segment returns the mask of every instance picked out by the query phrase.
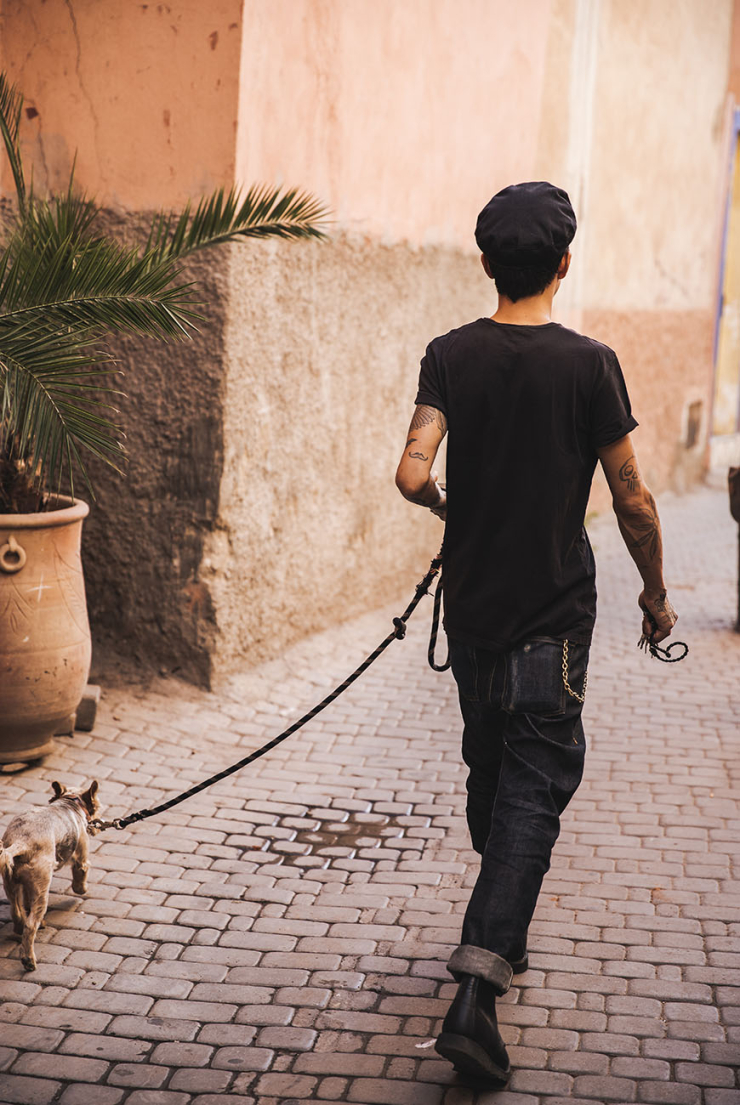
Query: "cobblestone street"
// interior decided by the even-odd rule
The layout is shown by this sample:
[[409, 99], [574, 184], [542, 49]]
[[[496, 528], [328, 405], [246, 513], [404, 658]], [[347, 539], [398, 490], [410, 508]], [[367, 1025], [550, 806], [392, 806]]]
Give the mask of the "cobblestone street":
[[[675, 634], [692, 649], [684, 664], [664, 665], [637, 651], [639, 580], [610, 515], [590, 526], [599, 571], [600, 615], [592, 655], [585, 718], [589, 751], [585, 781], [568, 811], [530, 933], [530, 967], [498, 1005], [514, 1072], [506, 1092], [469, 1089], [430, 1046], [455, 988], [445, 968], [478, 867], [467, 837], [457, 706], [452, 679], [425, 666], [431, 602], [424, 600], [403, 643], [395, 643], [363, 678], [314, 722], [259, 762], [164, 815], [93, 839], [88, 897], [73, 896], [68, 868], [55, 877], [46, 929], [37, 936], [37, 972], [23, 972], [4, 897], [0, 905], [0, 1102], [27, 1105], [276, 1105], [309, 1100], [387, 1105], [543, 1105], [633, 1102], [678, 1105], [740, 1105], [740, 1017], [740, 817], [736, 811], [740, 773], [737, 713], [740, 636], [734, 633], [737, 528], [730, 517], [726, 489], [719, 485], [661, 500], [669, 591], [681, 618]], [[314, 637], [213, 695], [165, 679], [144, 687], [105, 687], [95, 731], [58, 740], [58, 753], [30, 770], [3, 778], [2, 826], [28, 805], [47, 802], [52, 778], [73, 786], [99, 778], [104, 817], [119, 816], [174, 795], [271, 738], [342, 679], [384, 636], [404, 601]]]

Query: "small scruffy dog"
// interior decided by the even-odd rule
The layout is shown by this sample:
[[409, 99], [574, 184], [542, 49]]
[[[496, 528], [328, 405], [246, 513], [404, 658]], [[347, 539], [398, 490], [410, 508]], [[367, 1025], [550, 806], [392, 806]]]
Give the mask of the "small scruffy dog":
[[21, 938], [21, 961], [26, 970], [35, 970], [34, 940], [47, 909], [49, 891], [54, 871], [68, 863], [72, 865], [72, 890], [79, 895], [85, 895], [88, 866], [88, 824], [98, 813], [99, 805], [96, 795], [100, 784], [94, 779], [86, 790], [72, 790], [55, 781], [51, 783], [55, 795], [50, 799], [48, 808], [36, 807], [14, 818], [7, 827], [0, 846], [0, 870], [6, 895], [9, 901], [15, 934]]

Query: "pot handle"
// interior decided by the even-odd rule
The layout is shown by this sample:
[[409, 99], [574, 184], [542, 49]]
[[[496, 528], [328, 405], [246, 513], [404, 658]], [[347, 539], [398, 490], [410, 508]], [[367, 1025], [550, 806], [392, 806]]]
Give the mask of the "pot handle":
[[27, 558], [26, 552], [17, 542], [15, 538], [11, 534], [7, 543], [0, 547], [0, 571], [10, 574], [20, 571], [25, 565]]

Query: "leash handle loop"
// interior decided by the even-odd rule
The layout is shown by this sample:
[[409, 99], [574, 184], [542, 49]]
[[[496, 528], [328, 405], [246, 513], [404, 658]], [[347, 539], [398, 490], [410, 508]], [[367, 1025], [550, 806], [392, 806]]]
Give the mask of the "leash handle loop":
[[429, 665], [435, 672], [443, 672], [449, 669], [451, 665], [449, 646], [448, 641], [447, 658], [443, 664], [436, 664], [435, 657], [439, 626], [440, 615], [443, 584], [443, 578], [441, 574], [435, 591], [431, 629], [427, 656]]
[[[684, 659], [689, 651], [688, 645], [681, 641], [674, 641], [664, 649], [653, 640], [658, 628], [657, 621], [650, 610], [646, 607], [642, 607], [643, 612], [649, 621], [653, 631], [648, 638], [642, 635], [638, 643], [638, 647], [646, 649], [652, 657], [667, 663], [675, 663]], [[677, 655], [671, 656], [671, 651], [676, 648], [684, 650]]]
[[[688, 645], [684, 642], [680, 641], [673, 641], [667, 648], [663, 648], [650, 640], [648, 646], [651, 656], [667, 663], [675, 663], [684, 659], [689, 651]], [[670, 655], [671, 651], [676, 648], [684, 649], [681, 653], [673, 656]]]

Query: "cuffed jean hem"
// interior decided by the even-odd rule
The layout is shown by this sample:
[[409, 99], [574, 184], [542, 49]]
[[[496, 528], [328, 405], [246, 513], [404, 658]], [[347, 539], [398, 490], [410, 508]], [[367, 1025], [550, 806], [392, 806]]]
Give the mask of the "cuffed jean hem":
[[470, 975], [484, 979], [493, 985], [500, 995], [506, 993], [510, 987], [513, 975], [512, 967], [506, 960], [497, 954], [481, 947], [463, 944], [457, 947], [451, 956], [447, 966], [451, 974], [457, 979], [462, 975]]

